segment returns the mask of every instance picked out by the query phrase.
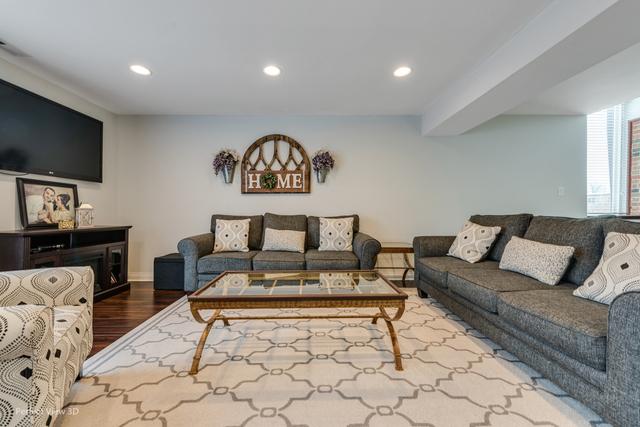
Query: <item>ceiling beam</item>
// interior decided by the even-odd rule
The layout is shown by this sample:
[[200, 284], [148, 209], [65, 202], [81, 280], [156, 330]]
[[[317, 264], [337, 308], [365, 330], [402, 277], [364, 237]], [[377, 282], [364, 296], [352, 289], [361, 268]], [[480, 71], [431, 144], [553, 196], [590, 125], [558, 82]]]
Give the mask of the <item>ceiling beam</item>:
[[506, 43], [485, 60], [442, 91], [425, 109], [422, 118], [422, 135], [459, 135], [519, 105], [543, 91], [552, 87], [640, 41], [640, 28], [637, 24], [637, 18], [640, 14], [640, 0], [556, 0], [525, 26]]

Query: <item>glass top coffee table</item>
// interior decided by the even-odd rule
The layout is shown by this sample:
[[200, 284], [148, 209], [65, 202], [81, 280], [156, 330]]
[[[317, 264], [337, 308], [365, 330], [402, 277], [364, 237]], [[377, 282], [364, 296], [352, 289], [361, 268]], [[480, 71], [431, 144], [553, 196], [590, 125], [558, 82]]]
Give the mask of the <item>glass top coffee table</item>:
[[[366, 318], [377, 324], [378, 319], [384, 320], [388, 328], [392, 344], [396, 370], [403, 370], [397, 337], [392, 321], [398, 320], [402, 316], [408, 296], [379, 273], [374, 271], [270, 271], [266, 272], [225, 272], [188, 297], [191, 312], [196, 321], [206, 325], [200, 339], [193, 360], [190, 374], [197, 374], [202, 353], [207, 338], [214, 323], [219, 320], [227, 327], [232, 320], [314, 319]], [[377, 309], [372, 313], [341, 313], [321, 315], [253, 316], [249, 315], [233, 316], [224, 316], [223, 310], [278, 309], [283, 308], [309, 309], [318, 308], [372, 308]], [[206, 319], [201, 312], [212, 310], [214, 310]], [[392, 317], [388, 312], [388, 308], [397, 309]]]

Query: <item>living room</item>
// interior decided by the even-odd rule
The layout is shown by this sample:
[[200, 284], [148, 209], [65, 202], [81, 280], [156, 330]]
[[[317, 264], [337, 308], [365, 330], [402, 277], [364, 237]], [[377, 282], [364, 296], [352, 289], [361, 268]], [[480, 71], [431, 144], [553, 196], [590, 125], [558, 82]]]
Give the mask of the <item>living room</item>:
[[[0, 373], [0, 425], [329, 425], [640, 425], [640, 351], [637, 346], [640, 294], [639, 158], [640, 33], [633, 21], [640, 7], [635, 1], [507, 0], [317, 2], [282, 0], [234, 2], [83, 2], [68, 0], [52, 3], [5, 1], [0, 26], [0, 191], [5, 203], [0, 218], [0, 295]], [[609, 238], [626, 241], [623, 279], [606, 275]], [[581, 289], [596, 279], [615, 289], [616, 299]], [[528, 292], [538, 292], [538, 306], [514, 309]], [[468, 237], [474, 240], [473, 258], [461, 248]], [[224, 242], [224, 226], [229, 229], [236, 240]]]

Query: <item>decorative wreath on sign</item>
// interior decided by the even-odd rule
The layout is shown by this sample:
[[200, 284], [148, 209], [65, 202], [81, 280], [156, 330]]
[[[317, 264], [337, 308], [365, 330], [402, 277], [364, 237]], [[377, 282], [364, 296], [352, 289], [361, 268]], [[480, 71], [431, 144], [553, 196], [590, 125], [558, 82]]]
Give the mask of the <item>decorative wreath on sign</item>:
[[260, 177], [260, 183], [262, 188], [269, 189], [273, 189], [276, 187], [277, 183], [277, 179], [275, 175], [270, 172], [267, 172]]

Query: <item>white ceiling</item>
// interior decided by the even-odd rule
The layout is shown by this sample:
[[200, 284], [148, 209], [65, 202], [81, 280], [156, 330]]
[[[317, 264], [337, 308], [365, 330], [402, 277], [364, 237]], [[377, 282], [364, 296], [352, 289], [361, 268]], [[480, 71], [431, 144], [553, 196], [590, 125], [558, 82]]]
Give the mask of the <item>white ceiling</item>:
[[621, 104], [640, 97], [640, 43], [621, 52], [538, 95], [521, 105], [508, 112], [512, 114], [544, 114], [572, 115], [589, 114], [617, 104]]
[[[0, 38], [28, 54], [32, 58], [17, 58], [0, 51], [1, 57], [33, 71], [78, 93], [116, 113], [129, 114], [421, 114], [441, 89], [487, 58], [552, 2], [547, 0], [182, 0], [0, 0]], [[153, 71], [153, 77], [145, 78], [130, 73], [128, 66], [134, 63], [144, 64]], [[277, 64], [283, 69], [280, 78], [269, 78], [260, 71], [266, 64]], [[415, 70], [407, 79], [392, 77], [393, 68], [407, 64]]]

